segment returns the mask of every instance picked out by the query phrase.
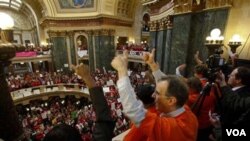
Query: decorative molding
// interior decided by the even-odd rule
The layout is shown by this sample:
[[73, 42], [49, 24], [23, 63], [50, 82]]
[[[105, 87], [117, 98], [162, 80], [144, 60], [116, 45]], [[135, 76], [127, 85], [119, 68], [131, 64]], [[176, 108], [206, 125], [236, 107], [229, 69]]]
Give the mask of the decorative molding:
[[93, 36], [99, 36], [100, 35], [99, 30], [93, 30]]
[[69, 31], [68, 34], [71, 39], [74, 35], [75, 34], [74, 31]]
[[93, 30], [93, 35], [96, 36], [114, 36], [115, 32], [115, 30], [111, 29], [101, 29], [97, 30]]
[[132, 27], [133, 23], [133, 21], [127, 21], [120, 19], [111, 18], [105, 17], [98, 17], [100, 18], [90, 19], [46, 19], [41, 22], [41, 26], [46, 27], [66, 27], [83, 26], [95, 26], [112, 25], [119, 26]]
[[68, 35], [67, 31], [54, 31], [50, 30], [46, 33], [48, 33], [49, 37], [56, 37], [63, 36], [63, 37]]
[[109, 30], [103, 29], [100, 30], [100, 35], [103, 35], [106, 36], [104, 35], [108, 36], [109, 34]]
[[233, 0], [205, 0], [206, 2], [205, 8], [208, 9], [212, 9], [216, 8], [225, 7], [232, 6], [233, 2]]
[[51, 37], [66, 36], [72, 37], [73, 36], [78, 33], [84, 33], [88, 35], [89, 36], [114, 36], [115, 34], [115, 30], [113, 29], [99, 29], [95, 30], [80, 30], [64, 31], [66, 30], [56, 31], [50, 30], [47, 32], [50, 38]]
[[213, 9], [227, 7], [232, 6], [232, 0], [174, 0], [174, 12], [175, 14], [179, 14], [191, 12], [201, 11], [205, 9]]
[[93, 31], [92, 30], [88, 30], [87, 29], [86, 34], [89, 36], [93, 35]]
[[157, 21], [150, 21], [149, 23], [150, 31], [157, 31], [159, 26]]
[[108, 35], [113, 36], [115, 35], [115, 30], [111, 29], [109, 31], [110, 34]]
[[193, 1], [196, 1], [194, 0], [174, 0], [174, 10], [175, 14], [185, 13], [192, 12]]
[[168, 16], [163, 18], [159, 20], [149, 22], [150, 31], [155, 31], [168, 29], [172, 28], [173, 24], [172, 25], [173, 21], [173, 17], [169, 15]]
[[150, 15], [157, 15], [166, 11], [168, 11], [168, 10], [173, 8], [174, 3], [172, 1], [168, 0], [160, 0], [160, 1], [155, 3], [155, 4], [148, 5], [148, 6], [150, 10]]
[[118, 3], [117, 6], [117, 16], [121, 17], [125, 17], [129, 18], [133, 17], [134, 9], [134, 8], [137, 4], [135, 0], [118, 0], [117, 3]]

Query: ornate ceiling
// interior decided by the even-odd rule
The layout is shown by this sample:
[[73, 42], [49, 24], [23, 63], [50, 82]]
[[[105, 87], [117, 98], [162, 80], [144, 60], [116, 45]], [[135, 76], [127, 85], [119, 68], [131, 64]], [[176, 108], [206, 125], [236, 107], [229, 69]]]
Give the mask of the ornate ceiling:
[[74, 18], [83, 18], [97, 16], [101, 15], [116, 16], [124, 18], [133, 18], [133, 13], [137, 4], [139, 0], [0, 0], [0, 7], [3, 7], [8, 8], [22, 12], [22, 7], [26, 8], [31, 9], [32, 12], [29, 14], [35, 14], [38, 19], [47, 18], [69, 18], [67, 17]]
[[[11, 13], [19, 14], [23, 15], [20, 17], [27, 17], [22, 19], [26, 19], [30, 24], [30, 28], [41, 25], [46, 25], [50, 26], [51, 24], [70, 21], [78, 20], [79, 23], [84, 22], [91, 20], [98, 21], [97, 25], [104, 23], [108, 24], [112, 21], [111, 25], [117, 23], [122, 26], [122, 25], [131, 26], [134, 19], [134, 15], [137, 5], [140, 4], [140, 0], [0, 0], [0, 11], [10, 11], [6, 13]], [[87, 23], [88, 25], [91, 21]]]

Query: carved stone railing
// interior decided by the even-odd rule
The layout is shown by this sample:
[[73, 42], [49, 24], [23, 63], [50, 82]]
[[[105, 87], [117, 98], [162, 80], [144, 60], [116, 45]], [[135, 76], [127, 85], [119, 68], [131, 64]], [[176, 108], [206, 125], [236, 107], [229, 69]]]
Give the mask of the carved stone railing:
[[18, 90], [11, 92], [11, 95], [15, 105], [18, 104], [22, 103], [24, 104], [28, 104], [30, 100], [32, 100], [42, 98], [42, 99], [47, 98], [51, 96], [63, 96], [70, 95], [83, 96], [89, 98], [89, 93], [88, 89], [84, 86], [77, 84], [60, 84], [56, 85], [43, 85], [36, 87], [27, 88]]
[[[143, 60], [143, 55], [144, 51], [129, 51], [128, 54], [129, 52], [128, 57], [128, 61], [130, 62], [134, 62], [145, 63]], [[117, 50], [116, 54], [123, 54], [123, 50]]]

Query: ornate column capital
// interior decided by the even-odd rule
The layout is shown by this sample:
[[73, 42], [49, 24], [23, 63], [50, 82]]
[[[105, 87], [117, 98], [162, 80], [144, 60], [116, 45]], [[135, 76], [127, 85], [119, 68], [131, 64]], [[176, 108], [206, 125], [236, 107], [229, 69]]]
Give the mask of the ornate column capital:
[[113, 29], [97, 29], [99, 30], [95, 30], [91, 31], [94, 36], [113, 36], [115, 34], [115, 30]]
[[94, 35], [93, 34], [93, 30], [89, 30], [85, 31], [88, 36]]
[[50, 37], [54, 37], [63, 36], [67, 36], [67, 33], [69, 32], [65, 31], [54, 31], [51, 30], [47, 31], [47, 32], [49, 36]]
[[233, 0], [206, 0], [206, 4], [205, 7], [206, 9], [210, 9], [222, 7], [228, 6], [228, 7], [232, 6], [233, 2]]
[[158, 30], [158, 26], [159, 26], [157, 21], [151, 21], [153, 22], [149, 22], [150, 31], [157, 31]]
[[70, 38], [74, 37], [75, 32], [73, 31], [68, 31], [67, 34]]
[[109, 32], [110, 36], [114, 36], [115, 34], [115, 30], [113, 29], [109, 29]]
[[103, 35], [106, 36], [104, 35], [108, 36], [109, 34], [109, 30], [107, 29], [102, 29], [99, 31], [100, 35]]
[[100, 35], [100, 31], [98, 30], [93, 30], [93, 36], [99, 36]]

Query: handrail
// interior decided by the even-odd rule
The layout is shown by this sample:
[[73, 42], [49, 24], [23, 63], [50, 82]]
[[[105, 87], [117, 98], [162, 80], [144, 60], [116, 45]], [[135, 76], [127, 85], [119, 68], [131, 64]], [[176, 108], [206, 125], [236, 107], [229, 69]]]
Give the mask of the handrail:
[[32, 87], [21, 89], [14, 91], [11, 92], [12, 100], [13, 98], [14, 103], [17, 101], [22, 101], [22, 99], [27, 100], [25, 99], [33, 98], [39, 95], [44, 96], [49, 96], [54, 93], [78, 93], [86, 95], [84, 96], [89, 96], [89, 92], [87, 88], [85, 86], [77, 84], [58, 84], [54, 85], [43, 85], [35, 87]]
[[[144, 57], [142, 57], [145, 51], [136, 51], [130, 50], [132, 51], [128, 51], [128, 61], [131, 62], [135, 62], [144, 63], [143, 58]], [[122, 54], [123, 52], [123, 50], [117, 50], [116, 53], [118, 54]]]

